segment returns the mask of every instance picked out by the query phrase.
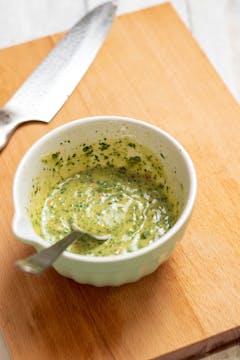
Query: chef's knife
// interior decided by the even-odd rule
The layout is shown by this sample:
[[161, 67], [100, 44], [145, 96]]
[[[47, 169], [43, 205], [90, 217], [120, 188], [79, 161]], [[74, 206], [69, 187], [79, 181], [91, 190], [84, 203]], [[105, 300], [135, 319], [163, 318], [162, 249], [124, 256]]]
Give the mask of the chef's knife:
[[34, 120], [48, 123], [63, 105], [87, 70], [94, 59], [97, 53], [104, 41], [110, 28], [116, 13], [116, 2], [109, 1], [97, 7], [90, 12], [79, 21], [54, 48], [5, 105], [0, 112], [0, 150], [5, 146], [13, 130], [21, 123]]

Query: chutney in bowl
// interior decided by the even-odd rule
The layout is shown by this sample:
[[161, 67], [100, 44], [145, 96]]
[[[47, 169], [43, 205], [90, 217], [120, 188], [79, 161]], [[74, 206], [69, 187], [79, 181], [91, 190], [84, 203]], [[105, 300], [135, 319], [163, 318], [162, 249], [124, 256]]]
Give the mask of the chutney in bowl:
[[76, 241], [54, 264], [55, 269], [61, 274], [72, 278], [79, 282], [97, 285], [118, 285], [136, 280], [153, 271], [169, 257], [177, 241], [181, 236], [191, 212], [196, 194], [196, 175], [191, 159], [181, 145], [167, 133], [154, 126], [137, 120], [112, 116], [102, 116], [77, 120], [55, 129], [43, 137], [27, 152], [19, 166], [14, 180], [14, 196], [15, 212], [13, 226], [16, 236], [22, 241], [35, 247], [38, 251], [58, 240], [71, 231], [71, 224], [76, 224], [82, 229], [97, 235], [111, 234], [109, 240], [100, 244], [86, 238]]

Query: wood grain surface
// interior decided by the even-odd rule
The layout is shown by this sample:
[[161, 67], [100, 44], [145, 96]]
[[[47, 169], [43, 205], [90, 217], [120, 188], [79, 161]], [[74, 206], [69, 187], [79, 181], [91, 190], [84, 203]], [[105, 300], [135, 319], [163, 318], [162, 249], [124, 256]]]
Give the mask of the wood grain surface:
[[[0, 156], [0, 253], [1, 259], [0, 282], [0, 325], [14, 360], [41, 359], [130, 359], [171, 358], [176, 360], [190, 355], [199, 354], [240, 337], [240, 238], [239, 234], [240, 214], [239, 157], [240, 109], [170, 5], [163, 5], [118, 18], [96, 60], [66, 104], [50, 124], [30, 123], [19, 127]], [[182, 241], [177, 247], [171, 259], [153, 274], [135, 283], [116, 288], [99, 288], [75, 283], [51, 270], [40, 277], [34, 277], [16, 270], [13, 263], [18, 259], [32, 253], [33, 249], [17, 241], [10, 230], [13, 213], [12, 184], [15, 171], [20, 160], [28, 148], [45, 133], [58, 126], [71, 120], [85, 116], [102, 114], [135, 117], [159, 126], [174, 136], [186, 147], [196, 166], [199, 187], [196, 205], [190, 223]], [[59, 39], [60, 35], [42, 39], [0, 51], [0, 105], [3, 105]]]

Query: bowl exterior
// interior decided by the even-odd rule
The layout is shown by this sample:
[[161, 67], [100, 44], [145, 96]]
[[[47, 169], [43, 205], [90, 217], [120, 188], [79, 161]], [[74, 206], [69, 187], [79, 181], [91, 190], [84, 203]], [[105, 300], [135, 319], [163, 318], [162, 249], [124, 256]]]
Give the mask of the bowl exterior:
[[[183, 228], [168, 240], [170, 241], [165, 242], [155, 249], [151, 251], [136, 257], [118, 261], [107, 262], [101, 261], [103, 262], [90, 263], [86, 262], [84, 263], [75, 259], [72, 259], [62, 256], [55, 262], [53, 266], [57, 272], [63, 276], [70, 278], [79, 283], [92, 285], [100, 287], [103, 286], [119, 286], [127, 283], [131, 283], [139, 280], [143, 277], [154, 272], [157, 268], [169, 258], [173, 251], [176, 243], [180, 240], [184, 232], [184, 228]], [[33, 244], [37, 251], [41, 251], [41, 246]]]

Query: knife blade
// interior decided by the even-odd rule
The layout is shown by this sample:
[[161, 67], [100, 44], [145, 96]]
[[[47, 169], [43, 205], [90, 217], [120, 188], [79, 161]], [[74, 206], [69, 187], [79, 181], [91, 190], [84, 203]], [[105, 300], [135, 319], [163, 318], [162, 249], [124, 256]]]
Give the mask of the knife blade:
[[64, 37], [53, 49], [21, 86], [5, 105], [0, 112], [0, 150], [5, 146], [11, 134], [19, 124], [29, 121], [39, 121], [48, 123], [60, 109], [73, 91], [95, 58], [107, 35], [115, 16], [117, 7], [115, 1], [110, 1], [98, 6], [84, 16]]

